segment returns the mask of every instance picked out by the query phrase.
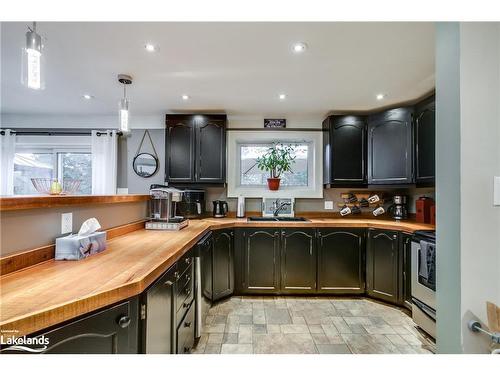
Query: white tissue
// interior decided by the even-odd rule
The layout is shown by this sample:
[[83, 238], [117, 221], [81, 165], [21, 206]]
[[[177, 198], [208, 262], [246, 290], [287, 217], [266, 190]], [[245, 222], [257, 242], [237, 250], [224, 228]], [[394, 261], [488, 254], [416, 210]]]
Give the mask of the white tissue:
[[78, 233], [79, 236], [82, 236], [89, 235], [97, 231], [102, 227], [96, 218], [91, 218], [89, 219], [88, 219], [82, 224]]

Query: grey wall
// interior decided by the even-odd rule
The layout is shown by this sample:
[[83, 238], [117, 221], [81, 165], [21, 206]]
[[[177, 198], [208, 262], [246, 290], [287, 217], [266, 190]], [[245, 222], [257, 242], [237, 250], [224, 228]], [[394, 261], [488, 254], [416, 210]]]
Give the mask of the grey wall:
[[[143, 194], [148, 193], [151, 184], [163, 184], [165, 175], [165, 133], [164, 129], [150, 129], [149, 131], [156, 151], [159, 157], [159, 168], [155, 175], [149, 178], [143, 178], [136, 175], [132, 167], [133, 160], [136, 154], [140, 142], [145, 130], [143, 129], [138, 129], [130, 131], [132, 133], [123, 140], [126, 144], [126, 180], [129, 194]], [[151, 144], [147, 136], [144, 140], [141, 152], [147, 152], [154, 154]], [[125, 169], [120, 172], [125, 174]], [[124, 154], [121, 158], [125, 158]]]
[[490, 351], [489, 342], [485, 336], [470, 332], [467, 327], [468, 320], [473, 316], [487, 325], [486, 300], [500, 305], [500, 207], [493, 206], [493, 176], [500, 176], [500, 23], [460, 23], [460, 56], [461, 144], [461, 301], [462, 327], [462, 344], [464, 353], [484, 353]]
[[97, 218], [103, 229], [107, 229], [144, 219], [147, 213], [147, 202], [135, 202], [129, 203], [82, 206], [73, 206], [62, 208], [22, 210], [2, 212], [0, 216], [0, 257], [10, 254], [55, 243], [55, 238], [61, 235], [61, 213], [73, 212], [73, 231], [77, 232], [84, 221], [89, 218], [93, 217]]
[[460, 288], [461, 284], [460, 269], [460, 140], [460, 28], [458, 23], [438, 23], [436, 33], [436, 197], [437, 201], [436, 212], [437, 236], [437, 297], [437, 348], [440, 353], [461, 353], [460, 336], [461, 329], [460, 308]]

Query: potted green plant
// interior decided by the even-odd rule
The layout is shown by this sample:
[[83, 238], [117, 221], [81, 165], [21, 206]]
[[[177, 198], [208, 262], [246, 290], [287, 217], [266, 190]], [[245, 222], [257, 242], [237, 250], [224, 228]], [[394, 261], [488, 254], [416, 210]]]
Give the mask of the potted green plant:
[[280, 186], [280, 182], [282, 173], [291, 171], [291, 167], [295, 162], [295, 158], [294, 147], [291, 145], [275, 144], [274, 146], [269, 148], [265, 154], [257, 158], [256, 162], [259, 169], [265, 171], [269, 172], [270, 176], [267, 180], [268, 184], [269, 190], [278, 190]]

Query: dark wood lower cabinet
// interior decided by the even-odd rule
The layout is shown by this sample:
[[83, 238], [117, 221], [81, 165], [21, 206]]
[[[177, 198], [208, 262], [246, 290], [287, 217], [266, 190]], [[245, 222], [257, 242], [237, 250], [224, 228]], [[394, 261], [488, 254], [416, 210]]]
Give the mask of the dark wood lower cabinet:
[[367, 295], [396, 304], [399, 298], [398, 283], [399, 279], [398, 275], [399, 267], [398, 253], [399, 247], [399, 237], [397, 231], [389, 231], [385, 230], [369, 229], [366, 254], [366, 261]]
[[281, 290], [286, 293], [292, 292], [297, 293], [307, 293], [314, 292], [316, 288], [316, 231], [313, 229], [297, 228], [295, 229], [288, 229], [282, 230], [281, 259]]
[[[43, 336], [48, 339], [47, 348], [41, 353], [54, 354], [131, 354], [138, 353], [138, 297], [129, 300], [82, 318], [49, 330], [39, 336]], [[7, 354], [26, 353], [26, 352], [3, 348], [0, 354]]]
[[212, 300], [214, 301], [233, 294], [234, 290], [234, 254], [233, 245], [234, 229], [226, 229], [213, 232], [212, 284]]
[[399, 256], [399, 269], [398, 274], [400, 278], [399, 281], [399, 304], [411, 310], [412, 306], [411, 285], [411, 247], [412, 235], [404, 232], [400, 233]]
[[337, 228], [320, 228], [318, 232], [318, 292], [332, 294], [361, 294], [365, 292], [365, 271], [364, 267], [365, 233], [365, 229]]
[[238, 233], [240, 237], [238, 243], [243, 247], [237, 250], [241, 252], [241, 270], [242, 274], [240, 291], [243, 293], [253, 293], [262, 294], [279, 292], [280, 288], [280, 231], [276, 228], [248, 228]]

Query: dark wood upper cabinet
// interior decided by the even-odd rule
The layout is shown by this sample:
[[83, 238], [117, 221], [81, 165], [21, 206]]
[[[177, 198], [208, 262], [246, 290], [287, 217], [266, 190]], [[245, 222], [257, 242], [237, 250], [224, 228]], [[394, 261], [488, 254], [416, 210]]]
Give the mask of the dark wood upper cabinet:
[[167, 116], [166, 125], [166, 180], [170, 182], [193, 182], [195, 179], [194, 162], [195, 152], [194, 154], [195, 140], [195, 128], [193, 116]]
[[242, 237], [240, 243], [243, 243], [242, 256], [243, 254], [242, 265], [243, 278], [241, 291], [245, 293], [275, 293], [280, 291], [280, 232], [278, 229], [264, 228], [249, 228], [241, 232]]
[[398, 257], [399, 245], [399, 237], [397, 231], [393, 231], [369, 229], [366, 254], [366, 263], [367, 295], [393, 303], [398, 303], [399, 295], [399, 290], [398, 286], [399, 280], [399, 261]]
[[413, 112], [412, 108], [407, 107], [393, 109], [374, 115], [368, 116], [368, 184], [381, 184], [385, 185], [396, 184], [410, 184], [414, 182], [413, 173], [413, 131], [412, 120]]
[[365, 248], [365, 229], [337, 228], [320, 228], [318, 232], [318, 291], [330, 294], [361, 294], [365, 292], [364, 284], [365, 268], [364, 258]]
[[414, 133], [415, 131], [415, 174], [416, 184], [422, 186], [433, 186], [435, 183], [435, 97], [433, 96], [416, 105], [415, 110]]
[[234, 266], [233, 243], [234, 231], [231, 229], [227, 229], [213, 232], [213, 253], [212, 286], [213, 290], [212, 299], [214, 301], [230, 295], [234, 292]]
[[296, 228], [298, 229], [288, 229], [282, 230], [281, 263], [281, 288], [283, 292], [296, 292], [303, 293], [315, 291], [316, 287], [316, 238], [314, 229]]
[[226, 115], [166, 115], [166, 181], [171, 183], [225, 184], [226, 157], [226, 127], [227, 119]]
[[366, 141], [366, 124], [365, 117], [352, 115], [340, 116], [334, 115], [326, 119], [323, 124], [324, 148], [324, 183], [336, 186], [361, 186], [366, 184], [366, 166], [367, 162]]

